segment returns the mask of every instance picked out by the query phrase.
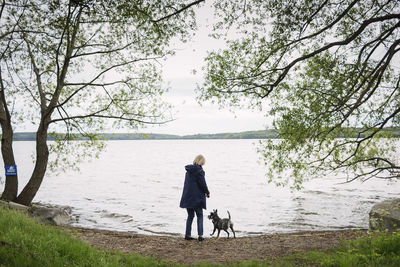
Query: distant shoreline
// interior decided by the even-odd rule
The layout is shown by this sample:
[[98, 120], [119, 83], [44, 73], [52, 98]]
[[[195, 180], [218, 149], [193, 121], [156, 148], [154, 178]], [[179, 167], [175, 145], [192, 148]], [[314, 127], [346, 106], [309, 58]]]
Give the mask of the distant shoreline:
[[[185, 135], [181, 136], [179, 135], [148, 133], [101, 133], [98, 135], [102, 137], [106, 140], [185, 140], [208, 139], [273, 139], [278, 137], [278, 130], [260, 130], [258, 131], [249, 131], [234, 133], [201, 134], [189, 135]], [[36, 133], [32, 132], [15, 132], [13, 140], [16, 141], [35, 141], [36, 137]], [[73, 140], [86, 140], [89, 138], [82, 136], [75, 136]], [[55, 140], [54, 136], [49, 135], [48, 140]]]
[[[162, 134], [152, 133], [100, 133], [96, 135], [101, 139], [108, 140], [199, 140], [222, 139], [275, 139], [279, 138], [279, 130], [273, 129], [267, 129], [265, 130], [250, 131], [227, 133], [205, 134], [183, 135]], [[16, 132], [14, 134], [13, 141], [36, 141], [36, 132]], [[343, 133], [336, 136], [339, 138], [349, 138], [362, 137], [368, 134], [368, 131], [364, 132], [363, 135], [358, 135], [360, 129], [354, 128], [343, 129]], [[381, 130], [389, 135], [387, 136], [398, 138], [400, 137], [400, 128], [390, 127]], [[90, 138], [77, 134], [69, 135], [69, 140], [87, 140]], [[48, 139], [50, 141], [55, 140], [56, 136], [49, 134]], [[64, 134], [57, 134], [57, 139], [64, 139]]]

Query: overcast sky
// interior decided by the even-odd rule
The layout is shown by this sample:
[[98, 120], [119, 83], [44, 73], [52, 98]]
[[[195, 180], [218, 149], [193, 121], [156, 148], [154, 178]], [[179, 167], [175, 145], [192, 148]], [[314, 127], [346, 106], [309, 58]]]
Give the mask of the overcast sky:
[[[177, 48], [176, 55], [163, 62], [163, 76], [166, 83], [169, 83], [170, 90], [165, 99], [174, 105], [175, 121], [169, 123], [165, 125], [148, 128], [140, 131], [149, 131], [155, 133], [166, 133], [182, 135], [201, 133], [210, 133], [233, 132], [252, 130], [261, 130], [265, 128], [267, 121], [263, 114], [247, 110], [237, 110], [234, 114], [226, 109], [219, 109], [219, 107], [210, 103], [203, 103], [200, 107], [195, 98], [195, 92], [196, 84], [201, 84], [203, 76], [200, 68], [205, 65], [203, 61], [208, 51], [224, 47], [224, 42], [213, 39], [207, 36], [211, 31], [213, 19], [213, 13], [208, 3], [196, 9], [199, 29], [194, 39], [190, 43], [173, 45]], [[193, 75], [193, 69], [197, 69], [197, 74]]]

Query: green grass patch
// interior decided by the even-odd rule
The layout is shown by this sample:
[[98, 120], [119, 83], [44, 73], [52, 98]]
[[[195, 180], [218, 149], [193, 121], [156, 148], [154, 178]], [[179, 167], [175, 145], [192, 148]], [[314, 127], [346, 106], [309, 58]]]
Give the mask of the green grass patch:
[[40, 224], [23, 213], [0, 207], [0, 266], [95, 266], [172, 266], [154, 259], [138, 255], [105, 251], [97, 249], [81, 241], [74, 238], [69, 234], [55, 227]]
[[238, 265], [236, 266], [272, 266], [276, 267], [293, 266], [313, 266], [336, 267], [351, 267], [362, 266], [369, 267], [400, 266], [400, 231], [394, 233], [372, 233], [367, 237], [360, 238], [356, 240], [343, 242], [338, 248], [325, 252], [312, 251], [293, 255], [268, 262], [261, 263], [263, 262], [252, 261]]
[[362, 238], [346, 243], [340, 247], [333, 253], [328, 254], [319, 261], [322, 266], [400, 266], [400, 231], [392, 234], [386, 233], [372, 233], [369, 237]]

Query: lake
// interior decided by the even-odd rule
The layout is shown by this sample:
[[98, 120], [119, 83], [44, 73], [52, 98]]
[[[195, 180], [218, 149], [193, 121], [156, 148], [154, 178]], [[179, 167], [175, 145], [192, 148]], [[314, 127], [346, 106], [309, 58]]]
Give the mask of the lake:
[[[256, 151], [257, 140], [135, 140], [131, 141], [108, 141], [106, 151], [101, 154], [100, 158], [80, 165], [80, 172], [68, 172], [57, 175], [47, 174], [34, 201], [54, 205], [71, 206], [74, 219], [73, 226], [134, 232], [144, 234], [171, 235], [183, 235], [185, 229], [186, 211], [179, 206], [185, 173], [184, 166], [190, 163], [197, 154], [203, 154], [206, 158], [205, 173], [211, 197], [207, 202], [206, 216], [213, 209], [218, 209], [219, 217], [226, 217], [229, 209], [238, 236], [248, 236], [265, 234], [314, 230], [329, 230], [355, 228], [368, 228], [368, 213], [374, 203], [399, 196], [400, 192], [400, 182], [388, 182], [383, 180], [373, 179], [363, 183], [357, 181], [347, 184], [340, 184], [344, 181], [334, 177], [325, 177], [307, 182], [303, 190], [292, 192], [287, 188], [283, 188], [267, 183], [264, 166], [257, 162], [259, 156]], [[33, 169], [31, 154], [34, 150], [34, 142], [22, 142], [14, 142], [14, 147], [20, 180], [19, 190], [21, 191]], [[205, 216], [204, 220], [206, 236], [213, 231], [212, 223]], [[4, 184], [0, 184], [0, 190], [3, 191]], [[194, 233], [196, 233], [196, 227], [194, 222]], [[4, 183], [4, 173], [1, 179]]]

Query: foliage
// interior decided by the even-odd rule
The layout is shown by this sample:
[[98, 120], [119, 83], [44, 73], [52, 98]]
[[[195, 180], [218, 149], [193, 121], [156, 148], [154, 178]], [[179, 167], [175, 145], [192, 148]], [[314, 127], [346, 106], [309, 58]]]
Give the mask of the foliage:
[[[354, 178], [368, 179], [372, 177], [400, 178], [399, 146], [394, 139], [384, 139], [391, 136], [381, 130], [387, 127], [398, 127], [400, 123], [400, 69], [398, 63], [400, 47], [400, 2], [395, 0], [381, 1], [370, 0], [322, 1], [311, 0], [303, 1], [254, 1], [217, 1], [214, 6], [220, 20], [215, 26], [215, 38], [227, 38], [228, 49], [210, 52], [207, 58], [205, 83], [199, 90], [199, 101], [209, 100], [217, 102], [222, 106], [236, 106], [262, 110], [274, 118], [274, 127], [279, 130], [282, 141], [261, 143], [260, 150], [269, 169], [268, 178], [278, 184], [289, 184], [294, 187], [300, 187], [304, 178], [333, 171], [347, 172]], [[357, 129], [356, 138], [339, 140], [337, 136], [349, 136], [348, 129]], [[228, 39], [233, 31], [237, 39]]]

